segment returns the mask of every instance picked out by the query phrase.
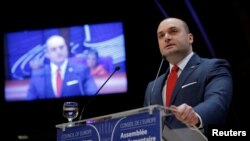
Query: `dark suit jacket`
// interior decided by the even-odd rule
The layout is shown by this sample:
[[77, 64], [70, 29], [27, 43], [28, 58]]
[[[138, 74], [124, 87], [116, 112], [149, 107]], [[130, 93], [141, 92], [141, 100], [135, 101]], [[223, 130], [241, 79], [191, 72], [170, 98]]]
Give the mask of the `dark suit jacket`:
[[[209, 59], [201, 58], [195, 53], [191, 58], [178, 78], [171, 99], [171, 105], [175, 105], [178, 106], [185, 103], [193, 107], [195, 111], [199, 114], [203, 122], [204, 128], [211, 124], [220, 124], [225, 122], [227, 113], [228, 113], [232, 95], [232, 80], [231, 76], [230, 67], [227, 61], [222, 59]], [[145, 97], [144, 106], [148, 106], [149, 104], [154, 105], [154, 104], [163, 105], [162, 93], [162, 89], [165, 84], [166, 78], [169, 72], [168, 68], [167, 72], [162, 75], [157, 79], [153, 92], [151, 91], [154, 81], [150, 82], [147, 87]], [[183, 124], [173, 116], [171, 116], [166, 119], [166, 123], [172, 128], [184, 127], [185, 125]]]
[[[62, 91], [62, 97], [76, 96], [87, 95], [92, 95], [96, 93], [97, 89], [94, 81], [87, 66], [80, 65], [74, 64], [75, 63], [69, 61], [67, 65], [63, 82]], [[36, 70], [32, 72], [32, 76], [30, 81], [30, 85], [28, 91], [27, 98], [28, 100], [39, 99], [51, 98], [55, 98], [55, 95], [52, 87], [51, 76], [51, 69], [49, 65], [45, 65], [44, 67], [38, 70]]]

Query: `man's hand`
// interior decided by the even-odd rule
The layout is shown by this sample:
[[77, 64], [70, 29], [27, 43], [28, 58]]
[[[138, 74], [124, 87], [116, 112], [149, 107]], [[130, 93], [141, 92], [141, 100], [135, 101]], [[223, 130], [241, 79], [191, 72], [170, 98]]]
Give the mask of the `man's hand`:
[[171, 105], [172, 110], [176, 118], [185, 124], [189, 126], [195, 126], [199, 125], [200, 122], [198, 117], [195, 111], [194, 111], [192, 107], [186, 104], [182, 104], [179, 106]]

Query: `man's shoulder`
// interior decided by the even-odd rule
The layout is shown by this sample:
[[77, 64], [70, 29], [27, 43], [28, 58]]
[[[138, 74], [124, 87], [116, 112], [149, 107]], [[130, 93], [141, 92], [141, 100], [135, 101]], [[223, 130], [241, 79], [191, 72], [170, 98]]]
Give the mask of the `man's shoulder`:
[[205, 71], [206, 70], [214, 70], [218, 71], [219, 69], [228, 70], [230, 71], [231, 70], [231, 66], [229, 62], [225, 59], [219, 58], [202, 58], [202, 59], [201, 63], [200, 68]]
[[209, 65], [220, 64], [224, 64], [229, 65], [229, 63], [226, 59], [218, 58], [202, 58], [202, 62], [208, 65], [211, 64]]
[[49, 66], [47, 65], [43, 65], [45, 66], [32, 70], [32, 75], [39, 76], [44, 75], [50, 72], [49, 70], [50, 70]]
[[76, 71], [83, 71], [89, 68], [84, 64], [77, 63], [72, 61], [69, 61], [68, 64], [68, 69], [72, 69]]
[[193, 58], [194, 56], [195, 60], [201, 60], [201, 62], [207, 64], [211, 64], [222, 63], [229, 64], [229, 63], [226, 59], [220, 58], [213, 58], [201, 57], [197, 54], [195, 52]]

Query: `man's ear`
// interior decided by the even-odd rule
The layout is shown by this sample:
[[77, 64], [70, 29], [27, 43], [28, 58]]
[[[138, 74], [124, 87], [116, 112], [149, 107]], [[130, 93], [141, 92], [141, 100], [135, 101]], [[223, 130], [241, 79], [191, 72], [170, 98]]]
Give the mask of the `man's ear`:
[[194, 40], [193, 38], [193, 34], [192, 33], [188, 33], [188, 39], [190, 44], [192, 44]]

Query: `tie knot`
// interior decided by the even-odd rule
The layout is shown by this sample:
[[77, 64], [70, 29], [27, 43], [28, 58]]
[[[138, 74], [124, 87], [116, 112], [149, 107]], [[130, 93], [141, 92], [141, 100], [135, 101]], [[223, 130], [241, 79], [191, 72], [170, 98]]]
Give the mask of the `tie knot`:
[[60, 71], [60, 67], [57, 68], [57, 73], [61, 72]]
[[178, 67], [177, 65], [174, 65], [171, 70], [171, 72], [174, 72], [172, 71], [177, 72], [179, 68]]

